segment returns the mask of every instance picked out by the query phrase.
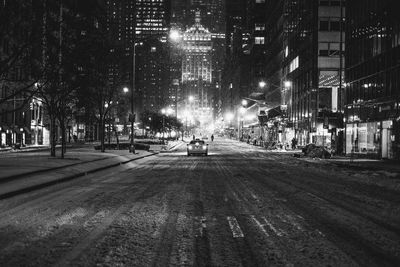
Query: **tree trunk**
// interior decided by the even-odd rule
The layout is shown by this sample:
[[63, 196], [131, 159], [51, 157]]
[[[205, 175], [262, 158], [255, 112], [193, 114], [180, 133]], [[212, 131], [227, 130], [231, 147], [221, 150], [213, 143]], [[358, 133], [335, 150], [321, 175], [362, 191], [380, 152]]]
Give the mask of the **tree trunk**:
[[108, 142], [110, 148], [111, 140], [111, 128], [112, 130], [111, 126], [111, 122], [108, 122], [107, 130]]
[[56, 120], [55, 115], [51, 114], [50, 115], [50, 155], [51, 157], [55, 157], [56, 155], [56, 135], [57, 137], [56, 130]]
[[99, 132], [100, 136], [101, 148], [101, 152], [105, 152], [105, 128], [104, 117], [101, 113], [100, 115], [100, 127]]
[[115, 125], [114, 123], [113, 127], [113, 131], [114, 129], [117, 145], [117, 149], [119, 150], [120, 149], [119, 142], [118, 131], [116, 126]]
[[66, 152], [66, 130], [65, 123], [63, 119], [61, 119], [60, 122], [61, 134], [62, 138], [61, 147], [61, 158], [64, 158], [64, 156]]

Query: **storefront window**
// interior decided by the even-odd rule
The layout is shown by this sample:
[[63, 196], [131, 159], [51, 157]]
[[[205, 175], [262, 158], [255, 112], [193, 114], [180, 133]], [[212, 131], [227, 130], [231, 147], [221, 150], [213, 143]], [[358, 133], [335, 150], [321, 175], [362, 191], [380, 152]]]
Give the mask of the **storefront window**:
[[346, 153], [349, 154], [353, 152], [354, 152], [354, 136], [353, 132], [356, 132], [357, 130], [356, 125], [354, 124], [347, 124], [346, 131]]
[[372, 122], [371, 123], [367, 123], [367, 152], [378, 152], [380, 144], [380, 131], [378, 123]]
[[348, 154], [352, 152], [357, 153], [364, 153], [369, 154], [373, 153], [378, 153], [380, 146], [380, 131], [379, 122], [368, 122], [370, 123], [348, 124], [346, 130], [346, 153]]

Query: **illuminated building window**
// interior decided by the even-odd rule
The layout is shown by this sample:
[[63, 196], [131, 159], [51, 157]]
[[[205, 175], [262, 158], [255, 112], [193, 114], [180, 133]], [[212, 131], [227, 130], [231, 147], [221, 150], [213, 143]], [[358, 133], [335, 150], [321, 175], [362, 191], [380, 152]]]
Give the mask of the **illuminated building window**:
[[259, 45], [264, 44], [265, 44], [265, 38], [263, 37], [255, 37], [255, 44]]
[[289, 68], [289, 72], [293, 72], [295, 70], [299, 67], [299, 57], [297, 56], [296, 58], [291, 61]]
[[256, 23], [255, 26], [255, 30], [258, 31], [264, 31], [265, 29], [265, 24], [263, 23]]

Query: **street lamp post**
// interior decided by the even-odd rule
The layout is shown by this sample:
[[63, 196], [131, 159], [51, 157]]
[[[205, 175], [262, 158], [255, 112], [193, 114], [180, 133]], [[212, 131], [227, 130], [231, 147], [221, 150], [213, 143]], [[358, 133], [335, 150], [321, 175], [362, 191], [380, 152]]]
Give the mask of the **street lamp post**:
[[244, 115], [246, 112], [246, 108], [242, 107], [240, 107], [239, 110], [239, 123], [240, 133], [238, 131], [239, 139], [239, 140], [243, 140], [243, 136], [244, 132], [243, 128], [244, 124]]
[[[130, 98], [131, 112], [129, 115], [129, 120], [131, 123], [130, 143], [130, 146], [129, 151], [135, 154], [134, 137], [134, 126], [135, 118], [134, 109], [134, 105], [133, 88], [131, 91]], [[124, 87], [123, 90], [124, 93], [128, 93], [130, 88]], [[134, 82], [133, 83], [134, 85]]]
[[134, 107], [134, 93], [135, 89], [136, 69], [136, 42], [134, 42], [133, 45], [133, 56], [132, 65], [133, 69], [132, 86], [131, 95], [130, 93], [131, 100], [130, 98], [131, 106], [131, 114], [130, 118], [131, 126], [131, 133], [130, 152], [132, 152], [134, 154], [136, 154], [135, 150], [134, 139], [134, 124], [135, 120]]

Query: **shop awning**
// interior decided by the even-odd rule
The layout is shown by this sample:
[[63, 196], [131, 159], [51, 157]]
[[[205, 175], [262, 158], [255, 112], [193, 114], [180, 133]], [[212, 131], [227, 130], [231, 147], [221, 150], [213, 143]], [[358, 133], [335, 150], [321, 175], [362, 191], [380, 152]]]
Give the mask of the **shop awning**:
[[258, 126], [260, 125], [260, 122], [257, 121], [257, 122], [248, 123], [243, 125], [243, 127], [248, 128]]
[[249, 99], [250, 98], [257, 101], [265, 101], [265, 93], [263, 92], [253, 92], [249, 95]]
[[267, 113], [267, 115], [268, 119], [271, 119], [284, 115], [284, 111], [282, 109], [280, 104], [279, 106], [277, 106], [268, 110]]

